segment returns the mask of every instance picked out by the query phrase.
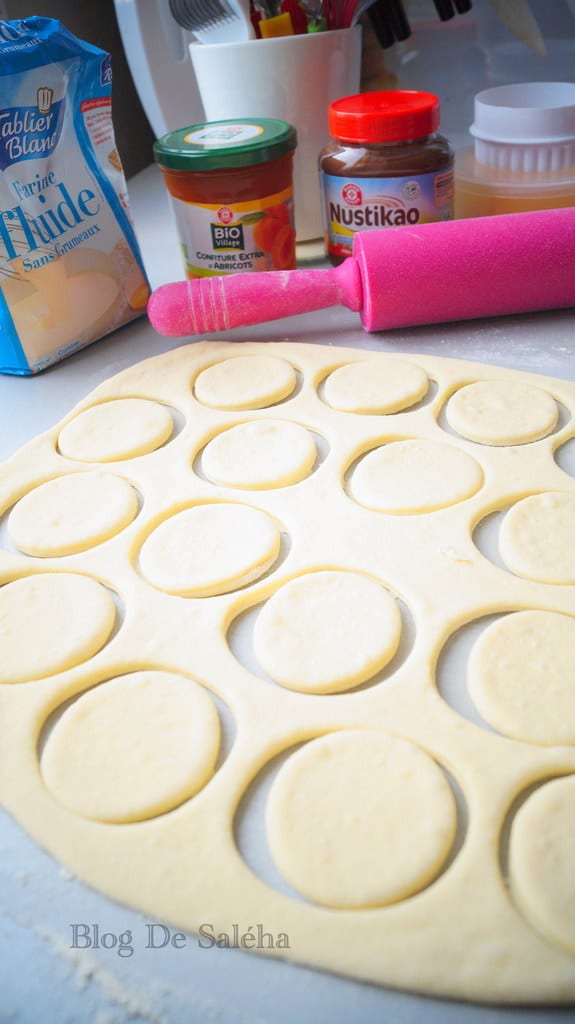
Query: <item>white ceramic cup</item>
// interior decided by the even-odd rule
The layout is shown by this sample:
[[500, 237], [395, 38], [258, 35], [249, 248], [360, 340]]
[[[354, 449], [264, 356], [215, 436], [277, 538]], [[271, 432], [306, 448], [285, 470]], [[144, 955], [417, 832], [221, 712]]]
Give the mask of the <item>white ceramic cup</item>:
[[206, 44], [192, 43], [189, 48], [206, 120], [211, 121], [231, 118], [272, 117], [287, 121], [297, 128], [298, 141], [294, 163], [295, 228], [298, 242], [321, 238], [323, 229], [318, 169], [318, 154], [328, 140], [328, 105], [335, 99], [359, 92], [361, 67], [361, 27], [234, 43]]

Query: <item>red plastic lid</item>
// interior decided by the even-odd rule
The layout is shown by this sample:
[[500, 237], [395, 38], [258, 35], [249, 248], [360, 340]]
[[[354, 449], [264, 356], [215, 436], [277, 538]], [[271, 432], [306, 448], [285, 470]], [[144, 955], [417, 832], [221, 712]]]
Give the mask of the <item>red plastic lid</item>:
[[409, 140], [429, 135], [436, 131], [439, 125], [439, 98], [431, 93], [412, 90], [384, 90], [386, 91], [369, 92], [341, 98], [331, 103], [329, 107], [328, 120], [330, 134], [335, 138], [344, 142], [361, 143], [385, 143]]

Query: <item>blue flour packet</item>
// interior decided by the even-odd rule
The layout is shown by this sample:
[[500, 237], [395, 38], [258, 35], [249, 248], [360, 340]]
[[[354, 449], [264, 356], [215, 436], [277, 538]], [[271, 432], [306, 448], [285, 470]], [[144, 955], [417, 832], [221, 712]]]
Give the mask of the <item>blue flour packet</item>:
[[72, 36], [58, 21], [37, 16], [18, 21], [0, 21], [0, 373], [33, 374], [91, 343], [143, 313], [149, 290], [128, 209], [126, 185], [114, 138], [111, 107], [111, 63], [109, 54]]

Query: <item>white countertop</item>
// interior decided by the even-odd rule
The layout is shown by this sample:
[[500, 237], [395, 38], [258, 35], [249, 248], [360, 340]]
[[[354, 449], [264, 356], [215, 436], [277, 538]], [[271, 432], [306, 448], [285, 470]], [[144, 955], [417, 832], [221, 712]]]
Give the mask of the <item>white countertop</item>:
[[[5, 814], [0, 811], [0, 1020], [17, 1024], [122, 1024], [127, 1020], [142, 1024], [289, 1024], [301, 1019], [310, 1024], [410, 1024], [544, 1024], [568, 1024], [573, 1012], [470, 1007], [383, 990], [232, 950], [201, 951], [194, 943], [181, 950], [145, 950], [145, 919], [111, 902], [68, 876]], [[562, 311], [367, 335], [361, 328], [358, 316], [339, 308], [227, 333], [230, 340], [295, 340], [470, 359], [575, 380], [575, 311]], [[141, 359], [176, 347], [180, 341], [160, 338], [143, 318], [33, 378], [0, 376], [0, 459], [8, 456], [22, 444], [57, 421], [101, 381]], [[153, 287], [183, 277], [178, 244], [160, 174], [153, 165], [130, 182], [131, 204], [148, 274]], [[136, 939], [134, 956], [122, 959], [107, 949], [76, 954], [70, 948], [71, 922], [99, 923], [102, 931], [133, 930]]]

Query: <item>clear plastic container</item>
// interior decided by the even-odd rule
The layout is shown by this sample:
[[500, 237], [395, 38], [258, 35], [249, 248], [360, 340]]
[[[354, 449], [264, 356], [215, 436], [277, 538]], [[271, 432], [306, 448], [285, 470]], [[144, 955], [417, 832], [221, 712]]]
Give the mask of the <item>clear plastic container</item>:
[[503, 86], [483, 91], [476, 96], [474, 122], [470, 129], [475, 145], [457, 153], [455, 165], [455, 217], [459, 218], [575, 206], [575, 83], [534, 82]]

